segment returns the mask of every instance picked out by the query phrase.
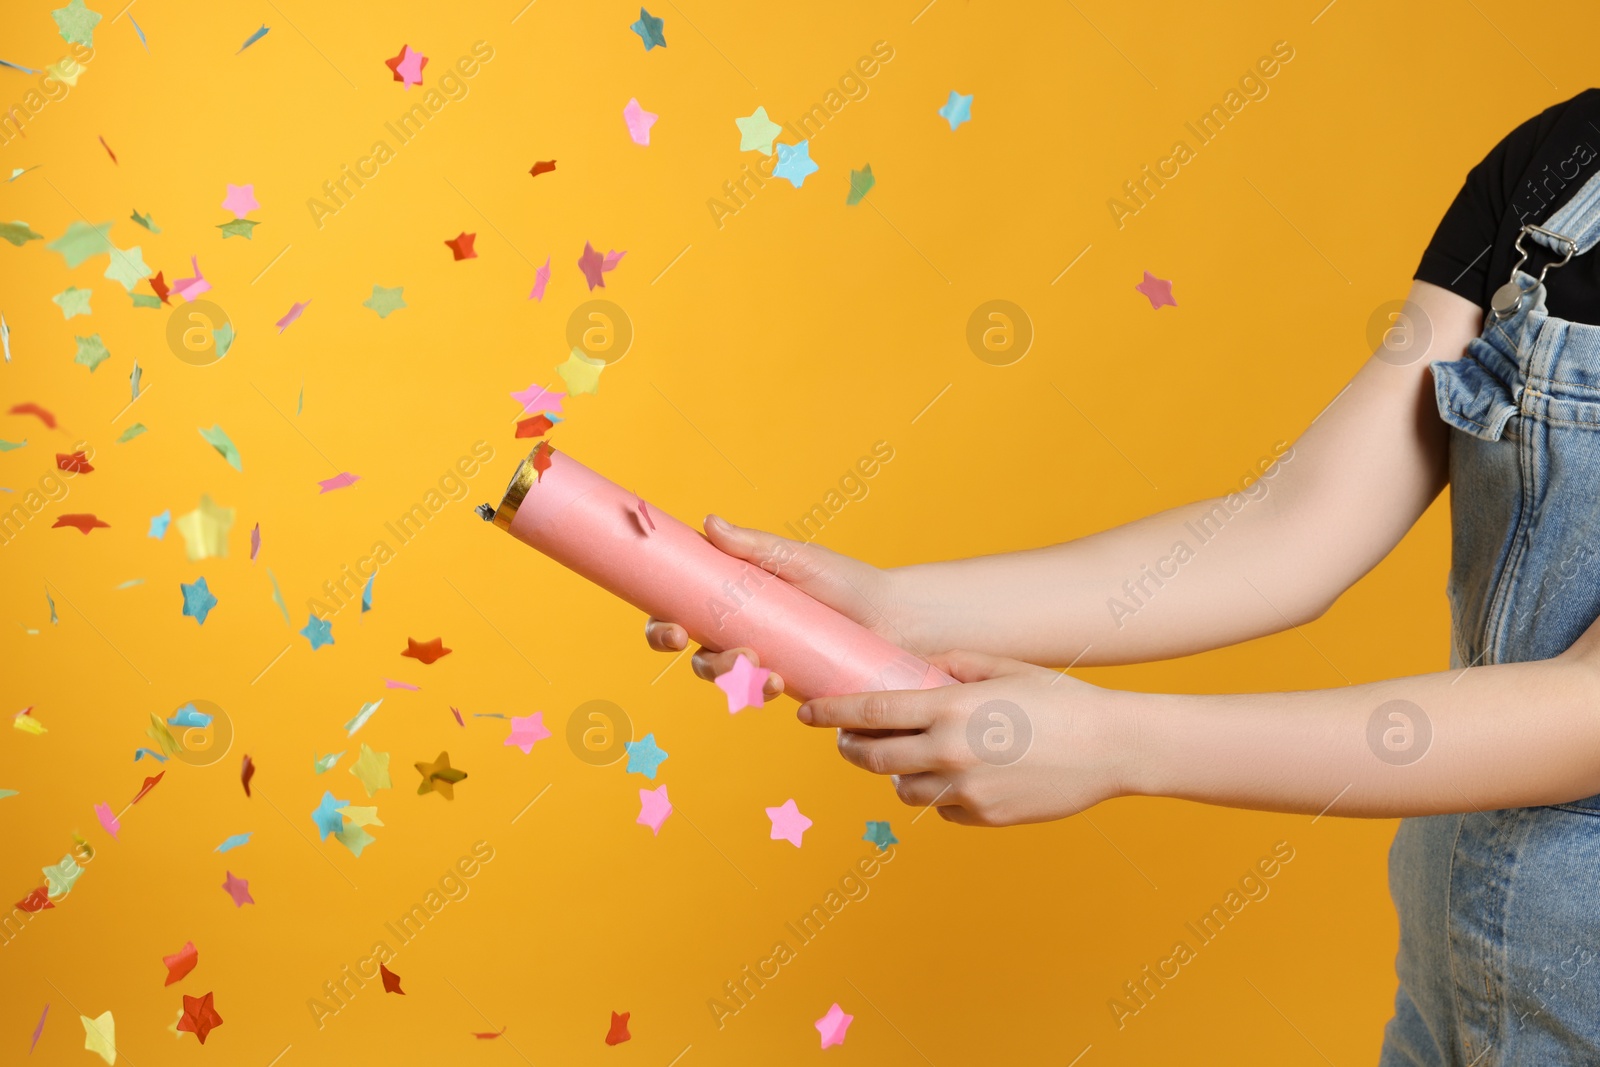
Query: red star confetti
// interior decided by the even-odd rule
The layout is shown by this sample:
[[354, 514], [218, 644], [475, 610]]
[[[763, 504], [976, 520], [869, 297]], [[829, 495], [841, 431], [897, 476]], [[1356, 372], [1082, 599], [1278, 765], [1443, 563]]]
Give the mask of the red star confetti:
[[170, 290], [164, 279], [164, 272], [158, 271], [149, 281], [154, 294], [160, 299], [163, 304], [169, 304], [168, 295]]
[[541, 414], [517, 421], [516, 438], [538, 437], [542, 436], [554, 426], [553, 421]]
[[477, 234], [463, 231], [455, 238], [444, 242], [452, 251], [455, 260], [459, 261], [472, 258], [478, 258], [473, 246]]
[[136, 804], [152, 790], [157, 785], [164, 775], [164, 770], [156, 775], [145, 779], [141, 788], [131, 803]]
[[646, 503], [636, 493], [636, 504], [637, 510], [647, 528], [651, 532], [655, 531], [656, 527], [650, 515]]
[[530, 171], [530, 175], [536, 177], [544, 173], [552, 172], [556, 170], [556, 160], [539, 161], [534, 164]]
[[87, 535], [93, 528], [110, 528], [110, 524], [101, 520], [93, 514], [83, 513], [65, 514], [58, 517], [52, 525], [52, 528], [72, 527]]
[[631, 1012], [612, 1012], [610, 1028], [605, 1038], [605, 1043], [610, 1047], [632, 1039], [627, 1026]]
[[550, 456], [554, 452], [547, 441], [541, 441], [534, 453], [531, 460], [533, 466], [537, 473], [536, 480], [542, 480], [542, 474], [549, 469], [551, 462]]
[[480, 1032], [472, 1032], [474, 1037], [481, 1040], [488, 1040], [497, 1038], [501, 1036], [505, 1033], [507, 1028], [502, 1028], [498, 1031]]
[[49, 428], [56, 428], [57, 420], [51, 412], [31, 402], [13, 405], [9, 410], [9, 414], [22, 415], [32, 414], [37, 417]]
[[31, 913], [54, 908], [55, 906], [48, 896], [48, 886], [41, 886], [32, 891], [15, 905], [20, 910]]
[[251, 796], [250, 784], [255, 772], [255, 766], [250, 755], [244, 754], [241, 772], [241, 782], [247, 797]]
[[401, 987], [401, 978], [380, 962], [380, 974], [383, 986], [387, 993], [406, 995]]
[[171, 955], [162, 957], [163, 964], [167, 967], [169, 972], [164, 985], [169, 986], [179, 981], [194, 969], [198, 961], [197, 951], [192, 941], [188, 941], [178, 952]]
[[86, 454], [82, 450], [69, 454], [57, 453], [55, 457], [57, 468], [63, 471], [78, 473], [89, 473], [95, 469], [88, 461]]
[[400, 654], [404, 657], [416, 659], [425, 664], [430, 665], [444, 656], [454, 651], [442, 645], [442, 638], [436, 638], [426, 642], [420, 642], [408, 637], [408, 648]]
[[1172, 281], [1161, 279], [1145, 270], [1142, 282], [1134, 287], [1137, 291], [1146, 296], [1153, 310], [1164, 306], [1177, 306], [1176, 302], [1172, 295]]
[[114, 164], [118, 164], [117, 156], [106, 141], [102, 134], [99, 139], [99, 141], [112, 160]]
[[393, 74], [393, 80], [402, 83], [404, 88], [409, 91], [410, 86], [422, 83], [422, 72], [428, 62], [428, 57], [414, 51], [407, 45], [403, 45], [400, 54], [384, 61]]
[[177, 1030], [194, 1033], [203, 1046], [210, 1031], [223, 1023], [223, 1019], [216, 1011], [213, 1004], [213, 994], [209, 992], [200, 997], [183, 996], [183, 1014], [177, 1025]]
[[455, 707], [451, 705], [450, 709], [460, 727], [465, 727], [464, 719], [459, 710]]

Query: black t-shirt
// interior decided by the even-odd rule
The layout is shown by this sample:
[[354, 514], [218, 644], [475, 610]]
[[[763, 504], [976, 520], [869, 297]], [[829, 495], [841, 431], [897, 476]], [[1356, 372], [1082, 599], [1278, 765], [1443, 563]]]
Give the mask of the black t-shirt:
[[[1493, 292], [1508, 280], [1519, 255], [1513, 245], [1523, 224], [1542, 224], [1600, 169], [1600, 89], [1589, 89], [1523, 123], [1505, 137], [1469, 174], [1426, 249], [1414, 277], [1452, 291], [1488, 309]], [[1600, 324], [1600, 247], [1546, 275], [1546, 306], [1552, 316], [1589, 324]], [[1534, 253], [1522, 269], [1536, 278], [1543, 265], [1562, 258], [1528, 237], [1522, 245]]]

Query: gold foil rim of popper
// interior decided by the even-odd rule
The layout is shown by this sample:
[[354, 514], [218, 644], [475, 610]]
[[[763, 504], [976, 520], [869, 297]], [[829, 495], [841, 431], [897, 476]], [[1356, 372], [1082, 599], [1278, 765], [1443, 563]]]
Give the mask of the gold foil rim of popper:
[[501, 502], [495, 512], [493, 522], [496, 527], [509, 531], [513, 520], [531, 487], [537, 480], [537, 473], [533, 465], [533, 457], [540, 447], [536, 445], [526, 458], [516, 468]]

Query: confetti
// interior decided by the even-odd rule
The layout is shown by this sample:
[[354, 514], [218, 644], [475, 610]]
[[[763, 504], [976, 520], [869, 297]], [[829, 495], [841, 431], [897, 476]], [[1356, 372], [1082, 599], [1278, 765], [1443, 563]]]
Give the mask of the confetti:
[[83, 868], [78, 864], [72, 855], [68, 854], [57, 864], [43, 868], [42, 871], [46, 878], [48, 897], [57, 899], [68, 894], [83, 872]]
[[292, 305], [288, 312], [274, 324], [278, 326], [280, 335], [294, 322], [299, 319], [304, 311], [308, 306], [310, 301], [302, 303], [297, 302]]
[[174, 954], [162, 957], [162, 961], [169, 971], [163, 986], [169, 986], [179, 981], [193, 971], [198, 961], [198, 952], [192, 941], [187, 941], [183, 947]]
[[763, 687], [771, 671], [754, 666], [742, 653], [736, 659], [734, 666], [715, 680], [715, 684], [726, 693], [730, 715], [748, 707], [764, 707]]
[[30, 1056], [43, 1031], [50, 1007], [51, 1006], [47, 1003], [33, 1032], [30, 1044]]
[[98, 802], [94, 807], [95, 814], [100, 824], [113, 839], [117, 839], [120, 828], [120, 822], [107, 804]]
[[[94, 1019], [86, 1015], [79, 1015], [85, 1031], [84, 1049], [99, 1055], [109, 1065], [115, 1065], [117, 1054], [115, 1043], [115, 1022], [111, 1011], [107, 1010]], [[81, 7], [83, 0], [73, 0]]]
[[117, 156], [106, 141], [103, 135], [98, 136], [99, 142], [110, 157], [114, 164], [118, 164]]
[[124, 250], [113, 248], [110, 254], [110, 261], [103, 276], [118, 282], [124, 287], [125, 291], [132, 292], [140, 280], [151, 276], [153, 272], [143, 260], [141, 245]]
[[647, 52], [656, 47], [666, 47], [663, 31], [664, 19], [651, 16], [646, 9], [640, 8], [640, 18], [631, 25], [630, 29], [640, 36]]
[[457, 721], [459, 726], [465, 728], [465, 722], [459, 710], [453, 706], [449, 707]]
[[169, 304], [168, 295], [171, 291], [164, 281], [164, 272], [157, 272], [150, 280], [151, 288], [161, 304]]
[[799, 812], [795, 801], [791, 798], [779, 807], [767, 807], [765, 811], [772, 823], [770, 836], [772, 840], [787, 840], [796, 847], [801, 847], [803, 832], [814, 824], [811, 820]]
[[76, 528], [86, 536], [92, 529], [101, 528], [110, 528], [110, 524], [101, 520], [93, 514], [75, 513], [77, 514], [65, 514], [58, 517], [52, 525], [52, 528]]
[[219, 507], [207, 495], [203, 495], [197, 509], [178, 518], [175, 523], [186, 544], [187, 558], [192, 562], [212, 557], [225, 557], [227, 553], [226, 540], [234, 520], [235, 509]]
[[550, 455], [554, 452], [547, 440], [542, 440], [532, 453], [531, 464], [537, 472], [536, 480], [542, 480], [542, 475], [551, 465]]
[[92, 295], [92, 290], [80, 289], [76, 287], [68, 287], [67, 289], [53, 297], [52, 300], [62, 311], [65, 319], [70, 319], [78, 315], [91, 315], [90, 299]]
[[306, 637], [313, 651], [325, 645], [331, 645], [335, 643], [331, 635], [331, 620], [318, 619], [313, 615], [308, 618], [307, 625], [298, 632]]
[[20, 442], [13, 442], [0, 439], [0, 452], [8, 452], [20, 448], [25, 447], [27, 443], [27, 438]]
[[372, 598], [374, 585], [376, 576], [376, 571], [367, 580], [363, 588], [361, 603], [361, 613], [364, 614], [372, 610]]
[[88, 473], [96, 470], [88, 461], [84, 452], [79, 451], [70, 454], [56, 453], [55, 460], [57, 468], [63, 471], [75, 473]]
[[182, 615], [196, 618], [198, 624], [203, 625], [210, 611], [218, 604], [218, 600], [210, 592], [203, 575], [192, 584], [179, 583], [183, 596], [183, 604]]
[[366, 807], [349, 805], [340, 809], [341, 813], [349, 819], [352, 826], [363, 827], [370, 825], [384, 826], [383, 822], [378, 817], [376, 807]]
[[245, 219], [251, 211], [261, 207], [255, 197], [253, 184], [236, 185], [231, 183], [226, 183], [226, 195], [220, 206], [234, 215], [235, 219]]
[[530, 175], [536, 177], [542, 174], [552, 172], [556, 170], [556, 160], [548, 161], [537, 161], [530, 170]]
[[656, 744], [653, 733], [646, 735], [642, 740], [625, 742], [625, 747], [627, 754], [627, 773], [640, 773], [653, 780], [659, 766], [669, 755]]
[[554, 426], [553, 421], [541, 414], [517, 421], [516, 438], [540, 437]]
[[95, 334], [87, 338], [81, 337], [75, 337], [77, 349], [74, 362], [87, 367], [91, 373], [103, 362], [109, 357], [109, 353], [99, 334]]
[[261, 541], [260, 532], [260, 526], [258, 522], [252, 529], [250, 537], [250, 561], [254, 562], [258, 555]]
[[630, 1040], [631, 1036], [628, 1029], [628, 1023], [631, 1013], [627, 1012], [618, 1013], [614, 1011], [611, 1014], [611, 1024], [604, 1041], [609, 1047]]
[[130, 384], [131, 396], [130, 401], [138, 399], [142, 377], [142, 370], [137, 360], [135, 358], [130, 374]]
[[372, 288], [372, 295], [361, 305], [375, 311], [381, 319], [387, 318], [390, 313], [408, 306], [402, 297], [404, 287], [387, 288], [374, 284]]
[[757, 107], [750, 116], [733, 120], [741, 133], [739, 151], [757, 151], [770, 156], [773, 150], [773, 143], [783, 127], [771, 121], [764, 106]]
[[102, 18], [100, 14], [87, 8], [83, 0], [72, 0], [65, 7], [51, 11], [51, 16], [57, 25], [60, 36], [69, 43], [81, 44], [93, 47], [93, 31]]
[[237, 448], [228, 435], [219, 425], [215, 425], [209, 430], [199, 427], [198, 432], [233, 468], [242, 472], [242, 462]]
[[445, 655], [450, 654], [453, 650], [442, 646], [442, 638], [435, 638], [426, 642], [420, 642], [408, 637], [406, 650], [401, 653], [403, 657], [416, 659], [429, 666]]
[[[366, 847], [375, 842], [375, 838], [371, 835], [360, 825], [352, 825], [344, 828], [334, 835], [335, 839], [351, 851], [358, 859]], [[353, 809], [340, 809], [346, 812]]]
[[1145, 270], [1143, 280], [1134, 288], [1148, 299], [1152, 309], [1158, 309], [1164, 306], [1178, 306], [1172, 294], [1172, 282], [1157, 277]]
[[232, 835], [225, 839], [214, 851], [218, 853], [226, 853], [249, 842], [253, 832]]
[[56, 607], [52, 597], [46, 592], [46, 597], [50, 612], [50, 621], [52, 625], [59, 625], [59, 620], [57, 616]]
[[163, 771], [154, 776], [145, 778], [139, 791], [130, 803], [136, 804], [148, 794], [160, 781], [164, 775]]
[[898, 839], [893, 834], [888, 821], [868, 821], [866, 823], [866, 831], [862, 839], [874, 843], [880, 852], [884, 851], [891, 845], [899, 843]]
[[317, 774], [321, 774], [330, 770], [335, 766], [345, 753], [341, 752], [326, 755], [315, 760], [314, 765]]
[[656, 527], [650, 515], [648, 507], [644, 501], [636, 495], [636, 509], [646, 527], [648, 532], [654, 532]]
[[0, 315], [0, 347], [3, 347], [4, 363], [11, 363], [10, 328], [2, 313]]
[[410, 691], [420, 691], [420, 687], [409, 683], [389, 679], [385, 679], [386, 688]]
[[414, 765], [423, 778], [417, 792], [419, 796], [431, 792], [437, 792], [447, 800], [453, 800], [454, 786], [468, 777], [467, 772], [451, 767], [448, 752], [442, 751], [436, 760], [431, 763], [420, 761]]
[[343, 817], [338, 810], [350, 802], [337, 799], [331, 792], [325, 791], [319, 805], [309, 814], [321, 835], [320, 839], [325, 841], [329, 835], [340, 832], [343, 828]]
[[507, 1028], [503, 1027], [500, 1031], [478, 1032], [471, 1032], [474, 1037], [481, 1040], [488, 1040], [497, 1038], [501, 1036], [505, 1033]]
[[964, 123], [970, 121], [973, 96], [969, 95], [963, 96], [952, 89], [945, 104], [938, 110], [937, 114], [946, 119], [951, 130], [955, 130]]
[[320, 493], [325, 493], [350, 486], [359, 480], [359, 476], [354, 475], [347, 472], [342, 472], [332, 478], [319, 481]]
[[649, 826], [657, 836], [666, 818], [671, 814], [673, 809], [667, 794], [667, 786], [664, 784], [652, 790], [639, 789], [641, 809], [635, 823]]
[[870, 164], [865, 164], [861, 170], [851, 170], [849, 188], [846, 203], [848, 207], [858, 204], [875, 185], [875, 179]]
[[586, 241], [585, 249], [578, 262], [580, 270], [584, 275], [591, 291], [597, 287], [605, 287], [604, 273], [614, 270], [626, 252], [609, 251], [603, 256]]
[[788, 180], [797, 189], [801, 187], [806, 177], [820, 169], [809, 157], [809, 140], [804, 140], [793, 146], [779, 143], [776, 147], [777, 163], [772, 172], [774, 176]]
[[37, 736], [48, 732], [45, 726], [31, 715], [32, 705], [13, 715], [13, 726], [17, 730]]
[[[504, 742], [505, 746], [519, 747], [524, 754], [531, 754], [532, 748], [538, 741], [551, 737], [551, 732], [542, 723], [542, 711], [537, 711], [531, 715], [511, 718], [511, 732]], [[459, 711], [457, 713], [458, 721], [460, 721]]]
[[[520, 392], [513, 392], [509, 395], [522, 405], [524, 416], [539, 412], [547, 414], [560, 414], [566, 394], [552, 392], [542, 386], [534, 384]], [[53, 420], [48, 424], [54, 426]], [[13, 414], [18, 409], [13, 408]]]
[[259, 225], [259, 221], [240, 218], [216, 226], [222, 233], [223, 240], [232, 237], [241, 237], [248, 240], [253, 240], [253, 230], [255, 226]]
[[607, 365], [605, 361], [587, 356], [580, 348], [574, 346], [565, 362], [557, 367], [557, 371], [568, 387], [568, 395], [597, 394], [600, 375]]
[[119, 591], [135, 587], [144, 584], [144, 578], [139, 578], [122, 582], [116, 587]]
[[280, 589], [270, 568], [268, 568], [267, 573], [273, 589], [273, 599], [283, 617], [286, 625], [293, 625]]
[[843, 1044], [848, 1029], [855, 1017], [844, 1012], [836, 1001], [824, 1016], [813, 1023], [821, 1036], [821, 1047], [825, 1049], [831, 1046]]
[[113, 223], [109, 222], [91, 225], [81, 221], [73, 221], [61, 237], [47, 244], [46, 248], [61, 254], [68, 269], [74, 268], [93, 256], [111, 253], [112, 246], [107, 235]]
[[636, 98], [631, 98], [624, 110], [623, 115], [630, 137], [635, 144], [647, 147], [650, 143], [651, 129], [660, 115], [643, 110]]
[[177, 1025], [178, 1031], [193, 1032], [203, 1046], [210, 1031], [223, 1023], [223, 1019], [216, 1011], [213, 1004], [213, 994], [209, 992], [200, 997], [183, 996], [183, 1014]]
[[[15, 220], [9, 223], [0, 223], [0, 239], [4, 239], [13, 245], [19, 247], [32, 240], [41, 240], [44, 236], [32, 230], [28, 223], [19, 220]], [[48, 247], [55, 247], [53, 242]]]
[[9, 410], [9, 414], [20, 415], [32, 414], [38, 418], [49, 428], [56, 428], [57, 422], [52, 413], [36, 404], [28, 402], [12, 406]]
[[253, 760], [249, 754], [244, 754], [241, 771], [241, 781], [246, 797], [251, 797], [251, 782], [256, 770]]
[[356, 716], [346, 722], [345, 727], [347, 731], [347, 736], [351, 736], [361, 728], [371, 717], [383, 702], [381, 698], [377, 701], [363, 704]]
[[463, 231], [457, 237], [444, 242], [452, 251], [454, 260], [459, 261], [478, 257], [473, 246], [476, 234]]
[[255, 903], [248, 887], [248, 881], [237, 878], [227, 871], [226, 880], [222, 887], [230, 896], [237, 907], [241, 907], [247, 903], [251, 904]]
[[250, 46], [270, 32], [270, 27], [263, 24], [260, 28], [249, 36], [237, 51], [236, 55], [241, 53]]
[[399, 54], [385, 61], [385, 65], [392, 71], [394, 81], [401, 82], [407, 92], [412, 85], [422, 84], [422, 72], [428, 61], [427, 57], [413, 50], [407, 45], [403, 45]]
[[160, 514], [151, 518], [149, 527], [148, 536], [157, 539], [163, 539], [171, 519], [170, 510], [166, 510]]
[[551, 272], [551, 257], [547, 256], [546, 264], [536, 269], [534, 285], [528, 298], [542, 302], [549, 280]]
[[358, 778], [365, 788], [368, 797], [374, 796], [376, 790], [390, 788], [392, 784], [389, 772], [390, 754], [377, 752], [363, 743], [358, 757], [351, 766], [349, 773]]
[[385, 992], [404, 995], [400, 977], [389, 969], [380, 961], [380, 975]]
[[135, 208], [131, 216], [131, 220], [153, 234], [159, 234], [161, 231], [159, 227], [155, 225], [151, 216], [142, 214]]
[[192, 300], [201, 294], [210, 290], [212, 286], [204, 277], [198, 265], [198, 256], [191, 256], [191, 263], [195, 277], [180, 279], [172, 283], [170, 290], [186, 300]]
[[136, 32], [142, 45], [149, 51], [149, 48], [145, 33], [133, 17], [129, 14], [129, 20]]

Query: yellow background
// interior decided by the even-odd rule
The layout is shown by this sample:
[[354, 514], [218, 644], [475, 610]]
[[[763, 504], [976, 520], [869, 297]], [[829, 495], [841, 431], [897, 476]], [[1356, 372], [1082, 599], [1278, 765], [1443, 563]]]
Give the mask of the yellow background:
[[[117, 220], [111, 236], [175, 280], [195, 253], [239, 336], [224, 362], [196, 369], [166, 348], [167, 310], [133, 309], [99, 257], [71, 271], [42, 242], [0, 247], [0, 307], [14, 331], [2, 398], [51, 408], [63, 427], [2, 415], [0, 485], [25, 489], [76, 439], [90, 443], [96, 468], [3, 548], [2, 708], [34, 707], [46, 736], [0, 730], [3, 901], [20, 900], [81, 833], [99, 850], [71, 894], [0, 951], [0, 1060], [18, 1063], [43, 1004], [52, 1011], [33, 1063], [87, 1063], [77, 1014], [114, 1011], [123, 1063], [577, 1063], [1058, 1063], [1372, 1063], [1388, 1013], [1395, 931], [1383, 870], [1393, 824], [1244, 813], [1155, 799], [1121, 800], [1057, 825], [979, 832], [915, 814], [793, 720], [791, 700], [729, 718], [719, 693], [643, 646], [639, 615], [477, 520], [469, 505], [495, 500], [529, 442], [513, 440], [511, 390], [556, 380], [569, 312], [589, 297], [575, 263], [585, 241], [628, 252], [602, 294], [627, 309], [638, 340], [552, 435], [555, 444], [690, 522], [709, 511], [774, 529], [806, 512], [880, 439], [896, 453], [819, 542], [884, 565], [1052, 543], [1223, 490], [1313, 418], [1366, 356], [1368, 315], [1403, 292], [1422, 248], [1469, 167], [1520, 120], [1583, 89], [1594, 15], [1582, 5], [1364, 3], [1126, 4], [662, 4], [668, 48], [644, 51], [629, 3], [505, 3], [223, 5], [146, 0], [133, 6], [150, 48], [105, 4], [89, 69], [0, 153], [0, 167], [41, 166], [0, 190], [0, 213], [55, 239], [74, 219]], [[1446, 666], [1447, 512], [1442, 500], [1389, 560], [1305, 631], [1151, 667], [1084, 672], [1099, 684], [1185, 692], [1325, 687]], [[718, 230], [706, 205], [747, 161], [732, 120], [762, 105], [781, 123], [817, 104], [878, 40], [895, 54], [810, 145], [820, 170], [799, 190], [773, 182]], [[414, 102], [382, 64], [406, 43], [431, 57], [427, 82], [482, 39], [495, 58], [320, 231], [304, 204]], [[482, 438], [496, 457], [377, 577], [374, 612], [336, 616], [333, 647], [308, 650], [305, 604]], [[864, 855], [864, 820], [889, 819], [902, 843], [869, 889], [719, 1031], [706, 1005]], [[369, 985], [319, 1031], [306, 1005], [480, 839], [495, 857], [394, 961], [406, 999]], [[672, 755], [659, 772], [678, 808], [657, 838], [634, 822], [642, 778], [575, 760], [562, 735], [576, 705], [613, 699]], [[238, 732], [227, 758], [203, 769], [177, 764], [109, 840], [91, 807], [123, 808], [153, 764], [129, 762], [149, 719], [198, 697], [221, 704]], [[1106, 1005], [1280, 840], [1296, 849], [1270, 889], [1119, 1032]], [[1296, 50], [1269, 88], [1119, 231], [1104, 203], [1174, 141], [1280, 39]], [[978, 361], [963, 338], [972, 308], [997, 297], [1026, 308], [1038, 335], [1026, 359], [1002, 369]], [[191, 511], [204, 493], [237, 512], [227, 558], [188, 563], [179, 536], [146, 537], [150, 515]], [[39, 68], [66, 53], [43, 2], [0, 14], [4, 58]], [[317, 839], [308, 815], [324, 791], [380, 810], [365, 856]], [[184, 994], [212, 991], [225, 1021], [202, 1048], [167, 1031]], [[452, 802], [416, 794], [412, 764], [444, 750], [471, 775]], [[394, 788], [369, 801], [347, 770], [361, 741], [393, 754]], [[504, 746], [505, 721], [451, 716], [542, 712], [556, 736], [527, 754]], [[220, 239], [226, 182], [255, 184], [254, 240]], [[815, 822], [801, 850], [770, 840], [764, 808], [793, 797]], [[203, 628], [181, 615], [178, 585], [204, 575], [220, 602]], [[857, 1018], [844, 1045], [820, 1054], [813, 1024], [835, 1000]], [[647, 148], [630, 143], [620, 114], [630, 96], [661, 116]], [[1154, 311], [1133, 288], [1145, 269], [1173, 281], [1178, 307]], [[92, 318], [64, 321], [49, 297], [70, 285], [94, 289]], [[94, 374], [73, 363], [73, 336], [99, 332], [112, 355]], [[973, 120], [953, 133], [935, 113], [952, 89], [974, 94]], [[374, 284], [403, 287], [407, 307], [382, 320], [361, 305]], [[200, 966], [170, 989], [160, 958], [193, 939]], [[194, 431], [218, 423], [240, 446], [236, 473]], [[456, 650], [432, 667], [398, 657], [409, 635]], [[846, 207], [848, 173], [870, 162], [879, 183], [864, 204]], [[257, 904], [237, 910], [220, 888], [226, 869], [248, 879]], [[111, 523], [86, 538], [49, 522], [85, 510]], [[19, 101], [38, 79], [0, 70], [0, 103]], [[454, 263], [442, 241], [475, 230], [479, 259]], [[611, 1011], [631, 1011], [632, 1041], [603, 1046]], [[378, 696], [385, 704], [352, 740], [341, 724]], [[525, 299], [547, 254], [554, 272], [543, 303]], [[344, 469], [362, 481], [323, 497], [314, 483]], [[270, 565], [295, 616], [287, 628], [270, 599]], [[237, 782], [243, 752], [258, 764], [254, 799]], [[134, 358], [147, 394], [124, 413]], [[273, 321], [307, 299], [307, 313], [280, 336]], [[224, 857], [215, 844], [245, 830], [255, 839]], [[350, 752], [322, 777], [313, 757]], [[150, 432], [112, 443], [135, 420]]]

